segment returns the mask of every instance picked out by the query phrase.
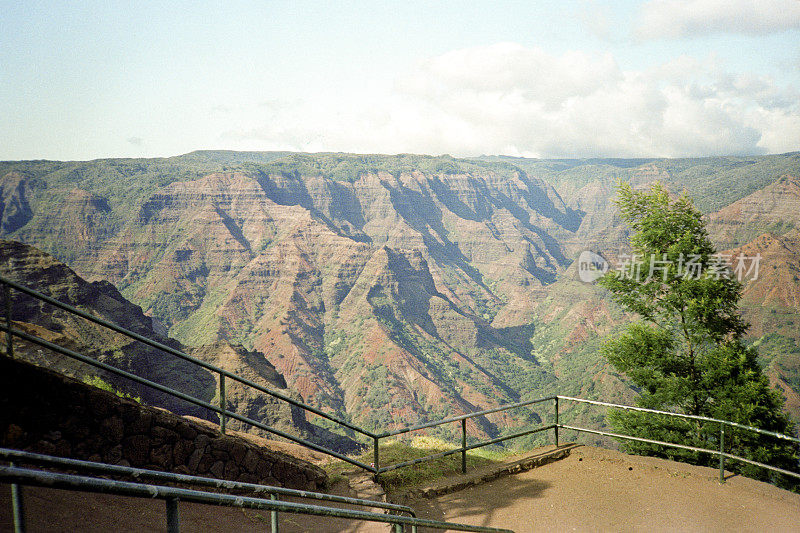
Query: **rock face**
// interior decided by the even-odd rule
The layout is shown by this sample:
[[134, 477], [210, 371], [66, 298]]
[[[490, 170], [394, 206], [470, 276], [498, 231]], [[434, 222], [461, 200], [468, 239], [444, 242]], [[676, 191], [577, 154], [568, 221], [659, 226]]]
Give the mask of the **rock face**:
[[[199, 330], [209, 336], [196, 339], [205, 343], [222, 337], [261, 350], [304, 399], [372, 426], [409, 424], [436, 413], [461, 412], [516, 399], [518, 394], [492, 375], [489, 353], [497, 352], [533, 373], [536, 365], [516, 355], [489, 324], [501, 303], [500, 293], [548, 282], [567, 259], [543, 227], [578, 221], [566, 207], [552, 203], [543, 184], [533, 180], [508, 182], [490, 174], [425, 176], [417, 172], [393, 174], [378, 171], [348, 183], [303, 176], [216, 174], [195, 181], [175, 183], [151, 197], [140, 210], [136, 224], [130, 224], [92, 277], [107, 277], [124, 285], [134, 272], [147, 271], [147, 277], [125, 290], [139, 301], [152, 301], [152, 312], [171, 326], [171, 332], [189, 343]], [[171, 293], [181, 303], [165, 312], [157, 294]], [[139, 238], [165, 251], [157, 258], [147, 253]], [[495, 291], [485, 285], [484, 275], [503, 280]]]
[[745, 245], [723, 253], [732, 257], [732, 261], [736, 264], [736, 258], [742, 256], [746, 258], [760, 258], [759, 264], [755, 265], [753, 260], [749, 260], [744, 263], [746, 270], [741, 273], [745, 283], [743, 297], [747, 309], [751, 311], [757, 307], [780, 307], [788, 309], [800, 309], [800, 231], [794, 230], [782, 236], [769, 233], [761, 235]]
[[745, 245], [763, 232], [781, 233], [796, 228], [800, 228], [800, 177], [785, 175], [774, 183], [708, 216], [708, 229], [710, 234], [723, 250]]
[[[210, 400], [213, 396], [213, 379], [209, 373], [201, 368], [166, 354], [20, 293], [12, 291], [12, 319], [23, 327], [49, 339], [66, 341], [72, 347], [89, 356], [158, 383], [164, 383], [201, 399]], [[97, 317], [120, 325], [136, 333], [176, 348], [180, 348], [180, 343], [156, 335], [152, 328], [152, 320], [143, 314], [141, 308], [127, 301], [114, 286], [105, 281], [87, 282], [62, 263], [32, 247], [15, 241], [0, 240], [0, 274], [10, 279], [62, 302], [89, 312]], [[122, 378], [70, 360], [65, 366], [77, 377], [99, 374], [108, 381], [156, 405], [161, 405], [175, 412], [195, 415], [207, 418], [211, 416], [206, 410], [146, 387], [133, 384]], [[46, 366], [64, 366], [66, 357], [29, 348], [26, 352], [33, 361]]]
[[0, 385], [6, 393], [0, 399], [0, 446], [53, 455], [128, 466], [315, 491], [325, 488], [327, 477], [322, 469], [297, 458], [252, 443], [240, 437], [222, 434], [204, 425], [164, 411], [140, 405], [131, 400], [119, 398], [115, 394], [89, 386], [56, 373], [0, 356]]
[[[571, 262], [582, 249], [622, 251], [628, 233], [614, 213], [614, 184], [621, 178], [641, 187], [661, 179], [673, 190], [701, 190], [700, 206], [708, 206], [711, 234], [720, 242], [749, 243], [756, 236], [742, 206], [761, 203], [759, 214], [781, 239], [793, 224], [795, 179], [800, 161], [798, 154], [757, 158], [720, 158], [701, 160], [624, 160], [554, 161], [496, 158], [486, 161], [404, 155], [197, 153], [164, 160], [109, 160], [86, 163], [0, 163], [4, 190], [17, 190], [15, 175], [28, 176], [26, 194], [31, 213], [24, 224], [2, 232], [53, 252], [88, 280], [108, 280], [184, 345], [202, 347], [222, 342], [235, 347], [208, 357], [263, 379], [273, 368], [306, 401], [372, 429], [386, 429], [557, 392], [623, 399], [633, 393], [596, 355], [600, 337], [628, 319], [597, 288], [576, 282]], [[537, 419], [542, 413], [512, 414], [476, 420], [469, 433], [494, 436], [508, 427]], [[235, 400], [249, 413], [265, 407], [240, 397]], [[738, 217], [746, 218], [744, 233], [734, 228]], [[757, 201], [757, 194], [774, 199], [774, 204]]]
[[[240, 346], [233, 346], [223, 342], [190, 349], [189, 355], [214, 365], [272, 390], [278, 390], [292, 396], [286, 389], [285, 380], [266, 359], [262, 353], [247, 350]], [[229, 409], [248, 417], [284, 431], [305, 424], [305, 417], [302, 410], [268, 395], [258, 394], [251, 388], [229, 379], [226, 383], [226, 402]], [[227, 425], [235, 430], [244, 431], [253, 428], [233, 418]], [[219, 375], [215, 375], [216, 389], [219, 389]], [[300, 399], [298, 394], [294, 392], [295, 399]]]
[[28, 183], [28, 179], [23, 174], [12, 172], [4, 176], [0, 182], [0, 228], [5, 233], [10, 233], [24, 226], [31, 218], [33, 214], [29, 202], [29, 197], [31, 193]]
[[[29, 333], [210, 403], [214, 400], [218, 390], [218, 375], [195, 364], [157, 350], [12, 290], [12, 318], [19, 328]], [[108, 281], [87, 282], [62, 263], [34, 248], [19, 242], [0, 240], [0, 274], [46, 295], [178, 350], [186, 350], [178, 341], [156, 334], [152, 319], [144, 315], [141, 308], [129, 302]], [[289, 408], [288, 404], [243, 385], [228, 383], [228, 409], [280, 430], [349, 452], [358, 447], [350, 440], [309, 424], [302, 410]], [[15, 344], [16, 355], [42, 366], [53, 368], [79, 379], [97, 375], [121, 391], [140, 397], [147, 403], [165, 408], [175, 413], [192, 415], [214, 421], [219, 420], [216, 413], [91, 366], [17, 340]], [[287, 389], [284, 379], [261, 354], [222, 342], [190, 350], [190, 355], [238, 374], [267, 388], [300, 399], [298, 394]], [[268, 437], [268, 432], [248, 426], [246, 430]], [[234, 429], [245, 429], [240, 421], [230, 421]]]
[[[424, 175], [419, 172], [398, 173], [375, 172], [349, 183], [298, 175], [218, 173], [193, 181], [175, 182], [149, 196], [117, 234], [72, 263], [90, 279], [109, 279], [169, 328], [170, 334], [189, 344], [223, 341], [242, 344], [263, 353], [305, 400], [375, 427], [411, 423], [438, 413], [458, 413], [517, 399], [519, 394], [494, 375], [499, 359], [510, 360], [525, 373], [541, 372], [520, 343], [509, 342], [491, 322], [502, 303], [501, 295], [550, 282], [568, 261], [546, 228], [577, 227], [579, 219], [543, 182], [518, 174], [510, 181], [492, 173]], [[476, 429], [491, 434], [498, 432], [493, 422], [483, 420]], [[485, 275], [498, 281], [492, 289], [485, 284]]]
[[747, 269], [742, 271], [745, 281], [742, 296], [743, 316], [750, 325], [749, 334], [768, 363], [767, 371], [772, 382], [783, 394], [787, 400], [786, 408], [796, 419], [800, 418], [800, 330], [797, 326], [800, 306], [800, 231], [796, 229], [782, 235], [767, 233], [761, 235], [744, 245], [722, 253], [732, 256], [735, 265], [737, 257], [744, 257]]
[[[349, 438], [332, 432], [308, 422], [305, 410], [229, 378], [226, 381], [226, 405], [227, 409], [281, 431], [324, 445], [342, 453], [360, 452], [361, 446]], [[223, 369], [263, 387], [298, 401], [303, 401], [302, 397], [294, 390], [288, 389], [284, 378], [265, 357], [262, 352], [247, 350], [243, 346], [219, 342], [217, 343], [188, 349], [189, 355]], [[272, 433], [235, 419], [228, 419], [227, 426], [233, 430], [269, 438], [276, 438]], [[219, 374], [214, 373], [217, 389], [219, 390]]]

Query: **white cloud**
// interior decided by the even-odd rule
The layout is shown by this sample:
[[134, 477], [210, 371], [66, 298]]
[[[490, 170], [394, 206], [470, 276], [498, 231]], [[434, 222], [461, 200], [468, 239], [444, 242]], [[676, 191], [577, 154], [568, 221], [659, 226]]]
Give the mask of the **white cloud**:
[[642, 7], [638, 17], [635, 33], [637, 37], [641, 39], [690, 37], [718, 33], [738, 33], [750, 35], [762, 35], [800, 28], [800, 3], [796, 0], [651, 0]]
[[648, 156], [672, 157], [794, 151], [800, 148], [800, 95], [796, 88], [778, 87], [771, 79], [725, 71], [713, 56], [698, 59], [684, 55], [645, 71], [622, 70], [612, 55], [577, 52], [553, 55], [536, 48], [507, 43], [453, 51], [425, 61], [396, 81], [395, 87], [331, 94], [308, 101], [277, 102], [241, 110], [224, 140], [231, 148], [321, 151], [449, 153], [455, 155], [505, 154], [535, 157]]
[[604, 41], [611, 42], [616, 40], [613, 26], [611, 20], [611, 7], [607, 4], [600, 4], [595, 0], [582, 0], [576, 14], [578, 19], [586, 30], [595, 37]]

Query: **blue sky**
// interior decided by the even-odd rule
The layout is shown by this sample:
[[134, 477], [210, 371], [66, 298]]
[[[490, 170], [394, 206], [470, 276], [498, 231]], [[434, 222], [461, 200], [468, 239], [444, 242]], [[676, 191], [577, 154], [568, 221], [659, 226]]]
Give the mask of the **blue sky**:
[[796, 0], [696, 0], [520, 2], [176, 2], [14, 2], [0, 0], [0, 159], [77, 159], [166, 156], [202, 149], [444, 153], [460, 156], [502, 154], [536, 157], [681, 156], [776, 153], [800, 150], [800, 2]]

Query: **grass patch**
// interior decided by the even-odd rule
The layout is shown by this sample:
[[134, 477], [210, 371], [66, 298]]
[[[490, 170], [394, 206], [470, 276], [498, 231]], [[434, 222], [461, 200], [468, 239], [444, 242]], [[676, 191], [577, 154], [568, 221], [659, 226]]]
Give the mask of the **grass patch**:
[[[388, 472], [380, 475], [381, 483], [386, 490], [399, 490], [429, 484], [439, 479], [461, 473], [461, 453], [455, 453], [448, 456], [438, 458]], [[434, 437], [420, 436], [407, 441], [383, 441], [380, 446], [380, 456], [381, 466], [384, 467], [458, 448], [458, 445]], [[467, 471], [483, 466], [501, 462], [515, 452], [508, 450], [498, 450], [486, 447], [467, 451]], [[324, 467], [330, 475], [336, 475], [346, 470], [352, 470], [352, 466], [341, 461], [334, 461]], [[368, 465], [373, 463], [373, 450], [370, 448], [357, 458]]]
[[86, 376], [82, 379], [83, 383], [115, 394], [119, 397], [129, 399], [141, 404], [142, 402], [141, 397], [120, 391], [97, 375], [89, 375], [91, 376]]

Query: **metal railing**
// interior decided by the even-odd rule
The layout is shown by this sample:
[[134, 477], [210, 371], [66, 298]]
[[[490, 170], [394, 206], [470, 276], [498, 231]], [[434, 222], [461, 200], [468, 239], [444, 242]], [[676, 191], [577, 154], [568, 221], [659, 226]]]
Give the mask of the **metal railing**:
[[800, 444], [800, 439], [787, 435], [729, 421], [709, 417], [685, 414], [644, 408], [565, 396], [557, 396], [557, 398], [568, 401], [611, 408], [666, 416], [715, 424], [719, 425], [719, 448], [715, 450], [682, 444], [615, 433], [563, 424], [558, 424], [560, 428], [586, 433], [633, 441], [713, 455], [719, 457], [719, 483], [725, 483], [725, 463], [726, 459], [740, 462], [799, 479], [800, 473], [777, 467], [725, 452], [725, 427], [735, 428], [798, 444]]
[[[371, 439], [375, 438], [375, 434], [305, 403], [301, 402], [216, 366], [188, 355], [176, 349], [97, 317], [1, 276], [0, 281], [5, 302], [5, 320], [0, 323], [0, 331], [6, 332], [6, 353], [13, 358], [13, 337], [19, 338], [154, 389], [216, 413], [220, 416], [220, 430], [225, 434], [227, 418], [235, 419], [306, 447], [326, 454], [368, 471], [375, 472], [373, 467], [329, 448], [295, 436], [234, 412], [227, 409], [226, 392], [226, 378], [288, 403], [347, 428]], [[219, 375], [219, 404], [215, 405], [152, 381], [81, 354], [20, 330], [13, 327], [11, 289], [17, 291], [151, 347], [194, 364]]]
[[[395, 513], [406, 513], [413, 517], [417, 516], [411, 507], [392, 503], [272, 486], [160, 471], [59, 457], [0, 447], [0, 461], [5, 461], [12, 465], [35, 465], [67, 471], [73, 471], [130, 478], [136, 481], [143, 480], [150, 480], [162, 483], [173, 483], [233, 491], [250, 492], [257, 495], [267, 494], [272, 500], [278, 500], [281, 496], [347, 504], [362, 507], [383, 509]], [[17, 499], [13, 506], [15, 517], [22, 516], [22, 498], [17, 488]], [[272, 531], [278, 531], [278, 513], [274, 510], [271, 514]], [[15, 522], [21, 521], [15, 518]]]
[[[800, 439], [794, 437], [724, 420], [597, 401], [558, 395], [509, 404], [441, 420], [381, 433], [374, 433], [222, 369], [109, 322], [103, 320], [0, 276], [5, 302], [5, 321], [0, 323], [0, 331], [6, 332], [7, 352], [13, 356], [12, 335], [108, 371], [218, 413], [223, 433], [226, 418], [233, 418], [346, 462], [378, 476], [386, 472], [455, 454], [461, 453], [461, 472], [466, 473], [466, 453], [470, 450], [553, 429], [554, 446], [559, 447], [559, 429], [564, 429], [715, 455], [719, 457], [720, 481], [724, 483], [724, 465], [726, 460], [737, 461], [800, 479], [800, 474], [725, 452], [725, 428], [735, 428], [800, 444]], [[12, 327], [10, 288], [14, 289], [148, 345], [217, 373], [220, 377], [220, 403], [216, 406], [162, 385], [98, 361]], [[309, 441], [294, 436], [228, 410], [225, 398], [225, 381], [226, 377], [346, 427], [372, 440], [374, 464], [370, 465]], [[579, 427], [560, 423], [559, 400], [569, 401], [719, 424], [719, 449], [714, 450]], [[380, 440], [411, 432], [435, 427], [460, 421], [462, 446], [420, 458], [381, 467]], [[549, 401], [553, 401], [553, 423], [467, 445], [467, 420]]]
[[[368, 511], [335, 507], [330, 507], [244, 496], [133, 482], [112, 480], [71, 474], [57, 473], [13, 466], [0, 466], [0, 481], [17, 486], [33, 486], [87, 492], [94, 492], [151, 499], [160, 499], [166, 501], [166, 513], [167, 529], [169, 533], [180, 533], [179, 502], [186, 502], [270, 511], [274, 516], [278, 513], [302, 514], [390, 524], [396, 532], [403, 532], [408, 525], [413, 533], [420, 527], [443, 530], [486, 533], [513, 533], [511, 530], [423, 519], [412, 516], [393, 515]], [[21, 505], [14, 508], [14, 516], [15, 530], [20, 533], [25, 531], [25, 519]], [[277, 522], [272, 522], [272, 533], [277, 533]], [[376, 502], [367, 502], [367, 506], [376, 507]]]
[[[555, 396], [524, 401], [466, 414], [441, 420], [385, 432], [375, 436], [374, 450], [374, 459], [376, 471], [376, 475], [409, 466], [459, 453], [461, 454], [461, 472], [466, 474], [466, 455], [467, 451], [536, 433], [553, 429], [557, 432], [557, 423], [526, 430], [467, 445], [467, 420], [491, 414], [510, 410], [554, 400]], [[379, 440], [411, 432], [435, 427], [460, 421], [461, 433], [461, 447], [445, 451], [408, 461], [381, 467], [379, 455]]]
[[[766, 436], [800, 445], [800, 439], [792, 436], [720, 419], [637, 407], [559, 395], [542, 398], [504, 405], [490, 409], [383, 433], [376, 436], [375, 455], [375, 464], [378, 474], [436, 459], [457, 453], [461, 453], [461, 471], [466, 474], [466, 451], [539, 432], [553, 430], [553, 440], [555, 447], [559, 447], [559, 429], [563, 429], [662, 446], [713, 455], [719, 457], [719, 481], [725, 483], [725, 460], [736, 461], [758, 467], [781, 474], [800, 479], [800, 473], [788, 470], [729, 453], [725, 451], [725, 428], [734, 428]], [[657, 415], [661, 415], [716, 424], [719, 426], [719, 449], [710, 449], [610, 432], [560, 423], [560, 400], [575, 402]], [[379, 465], [377, 440], [419, 430], [430, 428], [453, 422], [461, 422], [461, 447], [383, 467]], [[466, 443], [467, 437], [466, 420], [476, 417], [540, 403], [553, 401], [553, 423], [468, 445]]]

